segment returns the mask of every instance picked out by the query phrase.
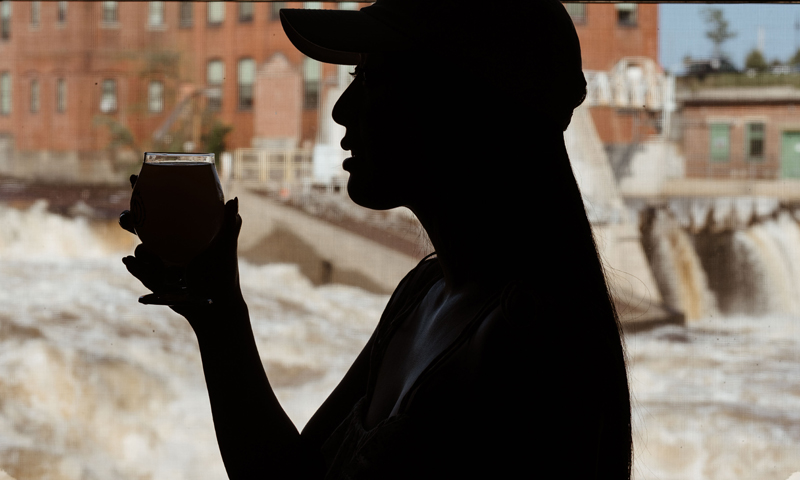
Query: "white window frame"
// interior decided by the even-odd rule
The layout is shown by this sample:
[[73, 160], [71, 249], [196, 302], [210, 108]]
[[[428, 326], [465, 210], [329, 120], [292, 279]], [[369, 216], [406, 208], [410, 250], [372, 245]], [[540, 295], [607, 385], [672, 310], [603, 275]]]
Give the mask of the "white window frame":
[[[638, 26], [638, 6], [636, 3], [632, 3], [618, 3], [614, 4], [617, 16], [616, 22], [617, 26], [630, 27], [634, 27]], [[625, 22], [620, 22], [620, 12], [630, 12], [631, 19]]]
[[57, 1], [57, 25], [63, 25], [67, 22], [68, 6], [68, 1]]
[[[180, 28], [189, 28], [193, 26], [194, 20], [194, 2], [179, 2], [179, 6], [178, 11], [179, 18], [178, 20]], [[189, 15], [184, 15], [187, 11]]]
[[29, 111], [34, 114], [39, 113], [40, 107], [40, 84], [38, 79], [36, 78], [30, 80], [29, 101]]
[[10, 72], [8, 71], [0, 73], [0, 115], [11, 115], [13, 98], [12, 93], [13, 86]]
[[41, 21], [41, 1], [31, 1], [30, 4], [30, 21], [29, 26], [33, 29], [38, 29], [40, 25]]
[[[221, 111], [223, 98], [222, 92], [225, 75], [225, 65], [222, 59], [215, 58], [207, 61], [206, 77], [206, 81], [208, 89], [208, 101], [209, 109], [213, 111]], [[219, 68], [215, 68], [218, 64]]]
[[152, 1], [148, 3], [148, 14], [147, 27], [151, 29], [163, 29], [165, 26], [165, 2], [161, 1]]
[[207, 24], [213, 26], [220, 25], [225, 21], [225, 16], [226, 2], [216, 1], [207, 2]]
[[62, 113], [66, 112], [67, 104], [67, 90], [66, 79], [62, 78], [58, 78], [56, 81], [56, 113]]
[[[241, 1], [237, 3], [237, 21], [240, 23], [253, 23], [255, 16], [255, 2], [249, 1]], [[243, 7], [248, 7], [251, 9], [249, 13], [249, 17], [242, 17]]]
[[270, 21], [275, 21], [279, 20], [280, 15], [279, 14], [279, 10], [286, 7], [286, 2], [274, 2], [270, 4]]
[[10, 39], [11, 33], [12, 7], [12, 2], [9, 0], [3, 0], [0, 3], [0, 38], [5, 39]]
[[[250, 57], [246, 57], [239, 60], [237, 67], [237, 105], [239, 110], [252, 110], [254, 102], [254, 93], [256, 74], [256, 63], [254, 59]], [[242, 93], [247, 91], [249, 87], [249, 104], [245, 105], [243, 103], [243, 97]]]
[[148, 88], [148, 111], [151, 113], [162, 113], [164, 109], [164, 85], [162, 81], [149, 81]]
[[[316, 60], [306, 57], [303, 61], [303, 105], [304, 109], [314, 109], [319, 107], [319, 103], [321, 91], [321, 83], [322, 67], [321, 63]], [[312, 90], [316, 100], [311, 101]]]
[[117, 26], [119, 21], [119, 2], [115, 1], [103, 1], [101, 4], [101, 24], [105, 26]]
[[[103, 79], [101, 83], [101, 96], [99, 108], [102, 113], [112, 113], [117, 111], [117, 83], [115, 79]], [[107, 86], [111, 87], [107, 92]]]

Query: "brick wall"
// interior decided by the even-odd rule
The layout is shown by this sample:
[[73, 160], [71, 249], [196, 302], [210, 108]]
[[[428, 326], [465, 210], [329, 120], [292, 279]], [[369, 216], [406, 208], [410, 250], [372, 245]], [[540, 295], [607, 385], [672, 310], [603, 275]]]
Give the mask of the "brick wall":
[[[686, 160], [686, 177], [697, 178], [780, 178], [781, 158], [781, 144], [783, 132], [800, 132], [800, 104], [784, 103], [785, 104], [745, 105], [686, 105], [681, 112], [682, 146]], [[711, 162], [711, 138], [710, 125], [716, 123], [730, 125], [730, 151], [729, 160], [725, 162]], [[763, 160], [752, 161], [747, 159], [746, 124], [755, 122], [765, 124]]]

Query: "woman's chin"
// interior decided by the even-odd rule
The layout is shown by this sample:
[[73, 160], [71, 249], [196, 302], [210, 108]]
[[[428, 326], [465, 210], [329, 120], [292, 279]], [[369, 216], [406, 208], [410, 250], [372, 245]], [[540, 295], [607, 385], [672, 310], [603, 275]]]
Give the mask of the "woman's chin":
[[375, 183], [366, 184], [353, 179], [352, 173], [347, 185], [347, 191], [349, 196], [353, 202], [362, 207], [374, 210], [386, 210], [402, 206], [396, 200], [386, 195], [386, 193], [379, 188], [375, 188]]

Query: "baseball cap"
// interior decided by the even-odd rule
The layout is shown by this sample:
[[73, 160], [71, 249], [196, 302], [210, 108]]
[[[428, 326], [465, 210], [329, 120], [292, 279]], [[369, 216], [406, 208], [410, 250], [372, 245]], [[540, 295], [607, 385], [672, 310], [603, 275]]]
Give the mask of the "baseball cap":
[[[362, 53], [410, 52], [448, 52], [444, 57], [465, 59], [475, 68], [468, 76], [479, 78], [482, 86], [539, 104], [550, 104], [566, 120], [565, 129], [573, 109], [584, 100], [586, 84], [582, 71], [580, 45], [574, 25], [564, 6], [557, 0], [506, 0], [500, 3], [484, 0], [379, 0], [357, 11], [341, 10], [281, 9], [280, 18], [285, 32], [294, 46], [308, 57], [325, 63], [357, 65]], [[533, 95], [534, 91], [559, 93]]]
[[474, 43], [463, 37], [468, 36], [488, 46], [501, 47], [505, 50], [525, 49], [545, 38], [550, 45], [557, 45], [570, 56], [580, 58], [580, 47], [573, 24], [563, 5], [558, 0], [510, 0], [499, 5], [483, 0], [379, 0], [357, 11], [343, 10], [281, 9], [280, 16], [283, 28], [291, 42], [305, 55], [325, 63], [354, 65], [358, 63], [360, 53], [412, 50], [419, 47], [437, 48]]

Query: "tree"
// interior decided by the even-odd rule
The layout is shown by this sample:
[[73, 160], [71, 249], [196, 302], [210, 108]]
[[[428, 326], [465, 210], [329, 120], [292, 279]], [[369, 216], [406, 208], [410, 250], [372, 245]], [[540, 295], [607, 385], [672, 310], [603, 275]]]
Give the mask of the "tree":
[[761, 52], [757, 49], [753, 49], [747, 56], [745, 62], [745, 69], [753, 69], [757, 71], [763, 71], [767, 69], [768, 65], [766, 61]]
[[788, 60], [787, 64], [790, 65], [796, 65], [800, 64], [800, 49], [798, 49], [792, 57]]
[[706, 8], [701, 11], [705, 21], [709, 28], [706, 32], [706, 37], [710, 39], [714, 45], [714, 58], [721, 58], [725, 55], [721, 48], [723, 43], [729, 39], [736, 37], [737, 33], [729, 29], [729, 23], [724, 17], [723, 10], [719, 8]]
[[221, 158], [221, 154], [226, 148], [225, 136], [234, 128], [231, 126], [227, 125], [215, 120], [207, 134], [203, 135], [202, 140], [204, 142], [206, 151], [214, 153], [218, 165]]

